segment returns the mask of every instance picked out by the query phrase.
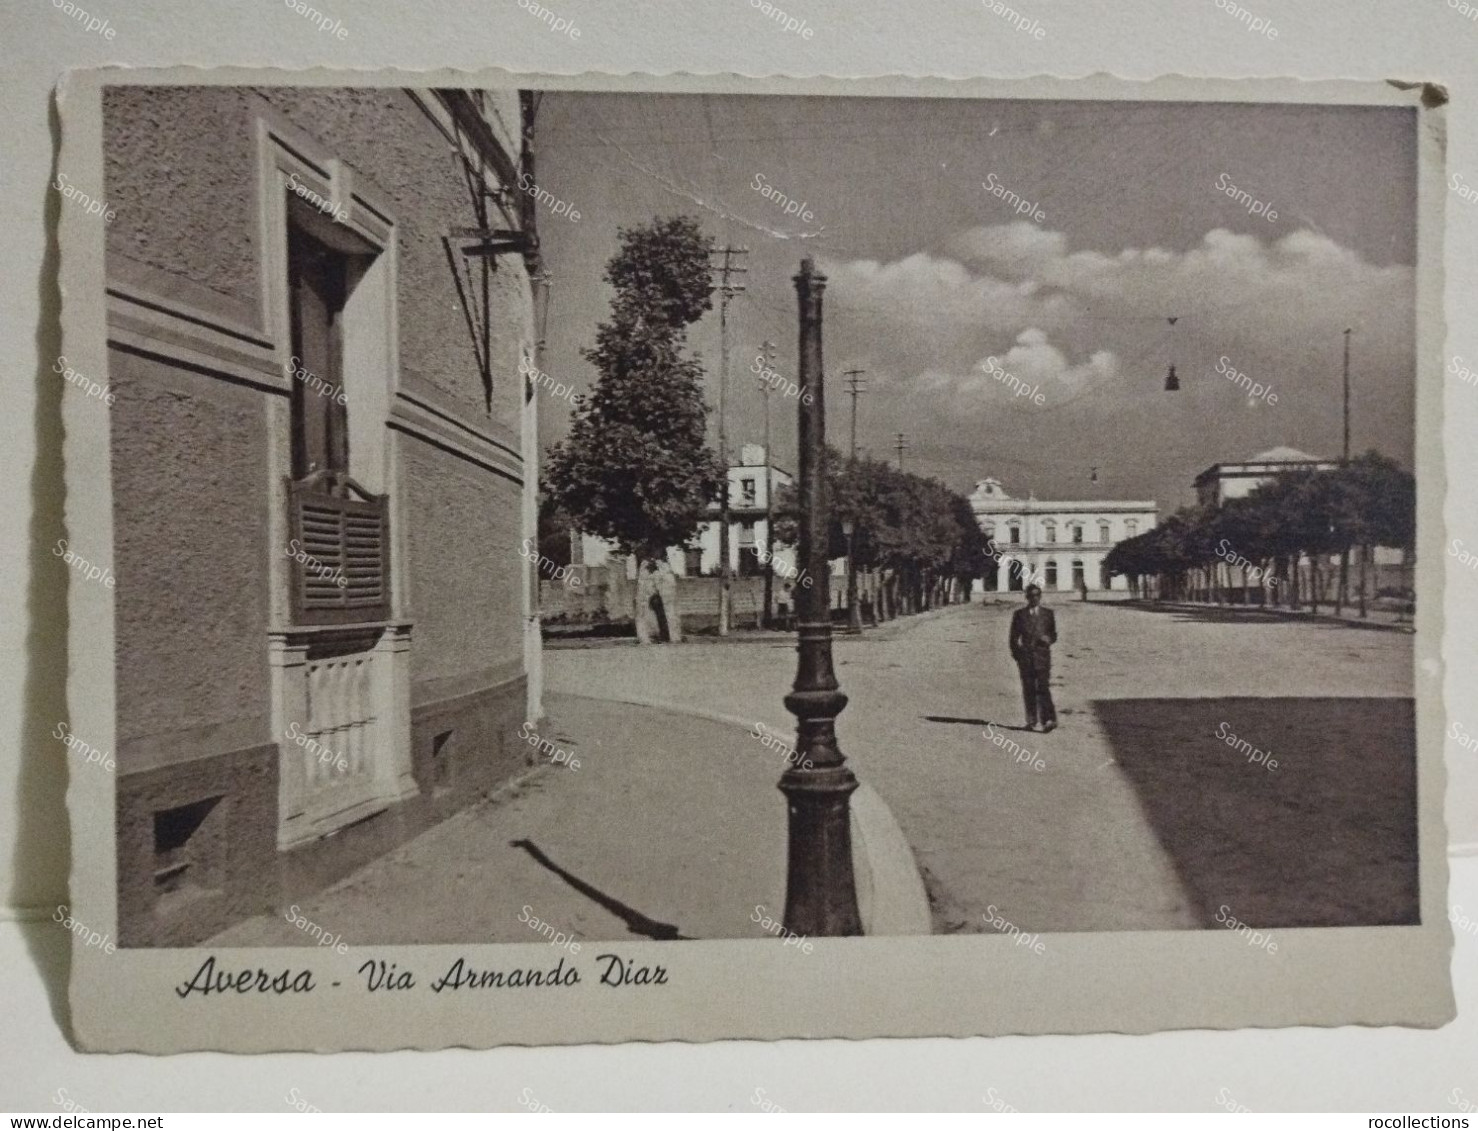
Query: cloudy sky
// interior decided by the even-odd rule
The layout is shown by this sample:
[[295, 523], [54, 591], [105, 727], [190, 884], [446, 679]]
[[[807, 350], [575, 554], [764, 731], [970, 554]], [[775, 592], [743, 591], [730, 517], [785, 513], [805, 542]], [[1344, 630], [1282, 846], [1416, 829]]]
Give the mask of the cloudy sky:
[[[1353, 450], [1376, 448], [1410, 465], [1413, 439], [1415, 167], [1414, 113], [1387, 108], [591, 94], [546, 93], [536, 123], [538, 185], [580, 211], [575, 222], [540, 205], [540, 233], [555, 283], [545, 370], [585, 389], [595, 374], [579, 355], [608, 309], [610, 292], [600, 277], [619, 228], [682, 212], [697, 217], [718, 242], [747, 247], [745, 292], [731, 304], [730, 445], [761, 438], [763, 401], [750, 371], [763, 340], [777, 343], [777, 370], [794, 380], [797, 303], [791, 278], [807, 254], [826, 272], [825, 346], [830, 434], [845, 448], [850, 410], [840, 374], [854, 367], [868, 371], [859, 410], [859, 446], [893, 459], [895, 433], [906, 433], [905, 466], [965, 490], [992, 474], [1015, 496], [1154, 499], [1165, 513], [1191, 500], [1191, 481], [1202, 468], [1284, 444], [1327, 457], [1339, 455], [1342, 330], [1352, 327]], [[771, 395], [776, 460], [794, 467], [795, 400]], [[695, 326], [689, 340], [710, 367], [709, 403], [718, 403], [718, 313]], [[550, 443], [566, 430], [565, 402], [546, 398], [543, 431]], [[1255, 399], [1217, 367], [1243, 372], [1267, 391]], [[788, 213], [777, 192], [803, 203], [811, 218]], [[1172, 360], [1183, 390], [1162, 390]]]

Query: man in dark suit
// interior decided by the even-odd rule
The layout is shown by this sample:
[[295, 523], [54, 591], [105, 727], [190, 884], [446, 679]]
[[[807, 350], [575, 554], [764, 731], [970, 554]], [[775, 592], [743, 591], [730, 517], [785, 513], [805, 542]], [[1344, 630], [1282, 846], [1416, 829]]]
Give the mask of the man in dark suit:
[[1044, 734], [1057, 727], [1056, 714], [1050, 691], [1051, 647], [1057, 640], [1054, 613], [1041, 605], [1041, 588], [1035, 584], [1029, 584], [1025, 591], [1027, 606], [1016, 610], [1012, 616], [1009, 640], [1010, 651], [1018, 666], [1021, 679], [1028, 729], [1033, 731], [1040, 719]]

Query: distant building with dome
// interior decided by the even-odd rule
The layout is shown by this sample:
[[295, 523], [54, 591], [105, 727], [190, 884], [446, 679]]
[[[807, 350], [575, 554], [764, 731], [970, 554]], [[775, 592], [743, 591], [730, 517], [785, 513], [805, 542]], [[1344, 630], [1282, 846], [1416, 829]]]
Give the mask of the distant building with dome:
[[1086, 501], [1046, 501], [1014, 498], [1005, 492], [1001, 480], [986, 477], [978, 482], [968, 501], [987, 542], [986, 572], [980, 589], [986, 592], [1016, 592], [1035, 581], [1046, 592], [1128, 590], [1127, 577], [1105, 577], [1101, 564], [1115, 544], [1153, 529], [1159, 519], [1155, 501], [1094, 500]]
[[1244, 462], [1214, 464], [1199, 474], [1194, 481], [1199, 505], [1217, 507], [1229, 499], [1246, 498], [1259, 486], [1272, 481], [1280, 474], [1303, 471], [1322, 471], [1339, 469], [1339, 461], [1325, 460], [1287, 446], [1281, 446], [1253, 456]]

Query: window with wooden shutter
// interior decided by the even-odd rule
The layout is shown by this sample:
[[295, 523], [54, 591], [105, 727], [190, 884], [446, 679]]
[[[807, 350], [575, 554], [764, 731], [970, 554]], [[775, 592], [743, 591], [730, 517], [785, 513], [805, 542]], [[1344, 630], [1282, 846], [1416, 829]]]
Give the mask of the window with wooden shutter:
[[293, 385], [291, 393], [292, 476], [287, 483], [289, 514], [293, 620], [300, 624], [343, 624], [390, 619], [390, 551], [387, 496], [372, 494], [349, 476], [348, 404], [343, 377], [343, 314], [352, 279], [359, 271], [355, 255], [336, 249], [291, 222], [288, 229]]

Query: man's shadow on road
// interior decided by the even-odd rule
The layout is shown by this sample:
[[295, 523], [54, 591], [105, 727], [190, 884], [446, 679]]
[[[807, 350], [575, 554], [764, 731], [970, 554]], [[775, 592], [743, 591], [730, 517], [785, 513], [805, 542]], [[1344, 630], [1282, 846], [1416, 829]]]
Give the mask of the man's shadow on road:
[[927, 715], [922, 717], [925, 721], [949, 724], [966, 725], [974, 727], [982, 727], [989, 726], [997, 730], [1025, 731], [1031, 729], [1025, 726], [997, 723], [985, 719]]

